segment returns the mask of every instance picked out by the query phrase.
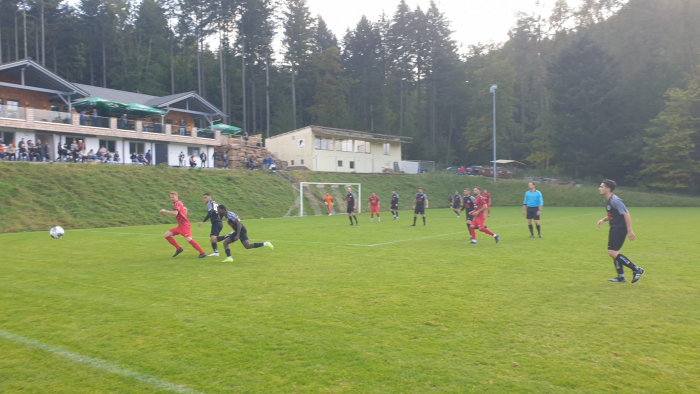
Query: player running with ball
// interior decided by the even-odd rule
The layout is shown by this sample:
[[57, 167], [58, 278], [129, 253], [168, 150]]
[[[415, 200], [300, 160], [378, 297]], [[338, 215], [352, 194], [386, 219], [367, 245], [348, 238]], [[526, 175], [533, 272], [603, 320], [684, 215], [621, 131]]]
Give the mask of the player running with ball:
[[470, 227], [471, 241], [472, 245], [477, 243], [475, 229], [479, 229], [480, 231], [489, 235], [493, 236], [497, 244], [499, 241], [499, 235], [492, 232], [485, 227], [486, 214], [485, 211], [489, 208], [485, 198], [481, 195], [481, 191], [480, 187], [474, 187], [475, 203], [476, 210], [471, 212], [474, 218]]
[[241, 241], [245, 249], [250, 249], [264, 247], [268, 247], [274, 251], [274, 246], [268, 241], [261, 243], [250, 244], [246, 228], [242, 223], [239, 217], [233, 211], [228, 211], [224, 205], [218, 205], [218, 214], [223, 218], [226, 218], [228, 223], [232, 227], [233, 232], [225, 236], [218, 237], [219, 241], [224, 240], [224, 246], [227, 258], [221, 262], [233, 262], [229, 245], [239, 240]]
[[192, 239], [191, 226], [187, 216], [187, 210], [179, 199], [177, 192], [170, 192], [170, 200], [174, 205], [174, 210], [170, 211], [163, 209], [159, 210], [161, 214], [169, 214], [175, 216], [179, 226], [171, 229], [164, 234], [165, 239], [177, 249], [173, 257], [175, 257], [184, 251], [178, 244], [173, 237], [173, 235], [182, 235], [200, 254], [198, 258], [202, 258], [207, 257], [205, 253], [197, 243], [197, 242]]

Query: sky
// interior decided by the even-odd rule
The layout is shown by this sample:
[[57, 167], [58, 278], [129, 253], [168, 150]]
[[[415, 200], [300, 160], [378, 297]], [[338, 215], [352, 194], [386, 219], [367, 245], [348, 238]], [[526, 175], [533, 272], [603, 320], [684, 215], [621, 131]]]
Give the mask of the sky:
[[[451, 23], [451, 29], [454, 33], [453, 38], [461, 48], [460, 52], [466, 52], [468, 46], [480, 43], [500, 43], [508, 40], [508, 32], [514, 25], [516, 21], [516, 12], [521, 11], [529, 13], [538, 9], [544, 16], [549, 16], [557, 0], [435, 0], [439, 8]], [[306, 0], [313, 16], [321, 15], [340, 41], [348, 28], [354, 28], [364, 14], [371, 21], [376, 21], [384, 11], [391, 18], [399, 4], [399, 0]], [[429, 8], [430, 0], [405, 0], [412, 10], [418, 5], [425, 11]], [[280, 50], [281, 42], [279, 31], [274, 44], [275, 49]], [[579, 5], [582, 0], [568, 0], [569, 6], [574, 7]], [[77, 5], [80, 0], [68, 0], [70, 4]], [[212, 39], [210, 43], [215, 48], [217, 40]]]
[[[492, 0], [485, 1], [465, 0], [436, 0], [439, 10], [444, 13], [451, 24], [451, 28], [454, 32], [453, 38], [462, 48], [461, 52], [465, 52], [468, 46], [479, 43], [499, 43], [507, 40], [509, 31], [516, 21], [515, 12], [522, 11], [528, 13], [537, 9], [537, 2], [543, 15], [548, 16], [553, 8], [556, 0]], [[364, 13], [372, 22], [378, 20], [383, 11], [390, 17], [395, 13], [400, 0], [354, 0], [350, 1], [332, 0], [306, 0], [314, 17], [319, 13], [340, 40], [344, 35], [347, 28], [353, 29]], [[429, 8], [430, 0], [405, 0], [412, 10], [419, 5], [424, 12]], [[571, 7], [578, 5], [579, 0], [568, 0]]]

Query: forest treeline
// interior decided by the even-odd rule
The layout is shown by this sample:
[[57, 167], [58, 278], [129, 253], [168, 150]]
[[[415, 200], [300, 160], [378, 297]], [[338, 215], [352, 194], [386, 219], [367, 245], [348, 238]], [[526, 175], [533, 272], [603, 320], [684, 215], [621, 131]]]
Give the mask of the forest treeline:
[[[515, 159], [549, 174], [562, 174], [580, 179], [611, 177], [623, 183], [666, 189], [698, 189], [700, 159], [700, 0], [584, 0], [574, 5], [558, 0], [554, 8], [519, 14], [506, 42], [463, 46], [453, 39], [449, 17], [432, 1], [426, 9], [412, 8], [400, 0], [391, 14], [365, 16], [339, 37], [325, 24], [322, 15], [312, 15], [304, 0], [0, 0], [0, 61], [7, 62], [30, 57], [70, 81], [155, 95], [195, 91], [228, 114], [228, 123], [245, 128], [249, 133], [274, 135], [310, 124], [414, 137], [414, 143], [404, 146], [405, 157], [460, 165], [487, 164], [492, 158], [492, 84], [498, 84], [496, 95], [499, 159]], [[274, 39], [282, 41], [282, 50], [274, 51]]]

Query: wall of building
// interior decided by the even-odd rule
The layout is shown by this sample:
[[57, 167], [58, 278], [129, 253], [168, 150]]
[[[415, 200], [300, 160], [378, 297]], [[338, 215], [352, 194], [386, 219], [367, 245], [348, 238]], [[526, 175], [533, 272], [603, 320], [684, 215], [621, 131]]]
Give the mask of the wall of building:
[[[401, 144], [397, 142], [390, 143], [390, 155], [384, 155], [383, 146], [384, 142], [369, 141], [365, 141], [370, 143], [370, 153], [349, 152], [336, 150], [327, 150], [314, 149], [313, 157], [314, 167], [314, 171], [344, 172], [371, 173], [381, 173], [385, 169], [394, 169], [394, 162], [400, 162], [401, 156]], [[350, 167], [350, 162], [353, 162], [353, 168]], [[336, 148], [336, 142], [334, 139], [334, 149]], [[356, 150], [355, 143], [352, 148]], [[339, 165], [342, 160], [342, 166]]]
[[[20, 102], [19, 106], [50, 110], [52, 105], [59, 105], [62, 109], [65, 104], [63, 101], [57, 100], [53, 101], [49, 99], [49, 95], [46, 93], [10, 87], [0, 86], [0, 99], [2, 99], [2, 104], [7, 104], [7, 100], [15, 100]], [[10, 76], [5, 74], [0, 74], [0, 82], [5, 82], [19, 84], [21, 83]]]
[[[268, 138], [265, 142], [265, 146], [274, 156], [283, 161], [286, 161], [289, 166], [304, 166], [313, 170], [313, 134], [310, 128], [304, 128], [295, 132], [276, 137]], [[304, 141], [304, 147], [300, 149], [299, 144], [300, 139]]]

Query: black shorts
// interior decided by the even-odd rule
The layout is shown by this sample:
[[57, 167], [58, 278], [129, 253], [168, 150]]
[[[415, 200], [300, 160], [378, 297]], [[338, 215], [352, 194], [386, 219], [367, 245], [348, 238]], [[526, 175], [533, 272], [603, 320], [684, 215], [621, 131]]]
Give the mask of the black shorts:
[[540, 215], [537, 214], [538, 210], [539, 212], [539, 207], [527, 207], [526, 217], [529, 219], [540, 220]]
[[[242, 241], [248, 241], [249, 239], [247, 234], [247, 230], [245, 226], [242, 226], [241, 228], [239, 240]], [[228, 239], [232, 242], [234, 242], [235, 237], [237, 236], [237, 232], [233, 232], [228, 235]]]
[[472, 215], [467, 214], [467, 221], [472, 222], [474, 220], [474, 216]]
[[219, 236], [223, 228], [223, 223], [219, 221], [220, 222], [212, 222], [211, 225], [211, 229], [210, 236]]
[[391, 204], [390, 209], [391, 210], [398, 210], [398, 204]]
[[608, 250], [619, 251], [622, 247], [625, 241], [627, 234], [627, 227], [611, 227], [609, 233], [608, 246]]
[[354, 205], [348, 205], [347, 208], [347, 213], [354, 213], [355, 209]]
[[424, 215], [425, 213], [425, 208], [422, 206], [417, 206], [414, 210], [414, 214], [419, 214]]
[[452, 207], [453, 209], [457, 209], [461, 208], [461, 204], [453, 204]]

